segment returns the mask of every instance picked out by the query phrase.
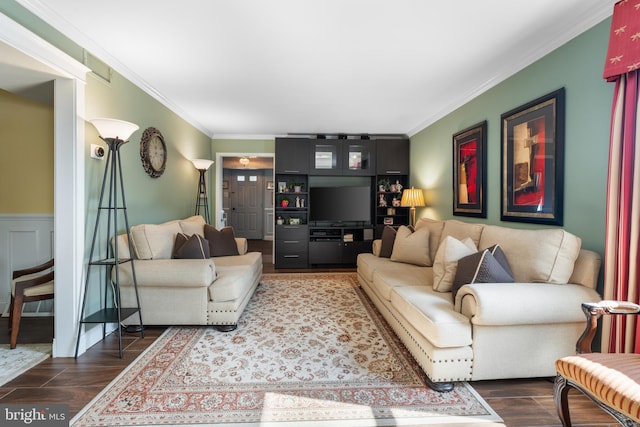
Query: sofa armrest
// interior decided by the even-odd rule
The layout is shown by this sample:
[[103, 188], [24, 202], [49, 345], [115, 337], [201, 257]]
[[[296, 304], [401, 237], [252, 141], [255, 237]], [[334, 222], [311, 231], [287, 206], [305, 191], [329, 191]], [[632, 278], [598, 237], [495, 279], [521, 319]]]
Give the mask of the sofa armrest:
[[[139, 287], [180, 287], [187, 288], [208, 287], [215, 280], [216, 274], [215, 263], [210, 259], [159, 259], [157, 260], [136, 260], [133, 262], [136, 276], [136, 282]], [[119, 280], [121, 286], [133, 286], [132, 270], [131, 263], [124, 263], [119, 265]], [[115, 271], [112, 270], [111, 279], [115, 282]]]
[[247, 253], [248, 249], [248, 243], [246, 238], [242, 237], [237, 237], [235, 238], [239, 254], [239, 255], [243, 255]]
[[601, 257], [599, 253], [589, 250], [581, 249], [574, 265], [574, 269], [568, 283], [575, 283], [594, 289], [596, 288], [601, 265]]
[[456, 296], [455, 310], [466, 316], [476, 325], [511, 325], [584, 322], [584, 315], [581, 309], [581, 303], [599, 301], [600, 297], [594, 290], [575, 284], [523, 283], [485, 283], [483, 284], [471, 284], [461, 287]]
[[372, 254], [379, 258], [381, 249], [382, 241], [381, 239], [375, 239], [372, 243]]

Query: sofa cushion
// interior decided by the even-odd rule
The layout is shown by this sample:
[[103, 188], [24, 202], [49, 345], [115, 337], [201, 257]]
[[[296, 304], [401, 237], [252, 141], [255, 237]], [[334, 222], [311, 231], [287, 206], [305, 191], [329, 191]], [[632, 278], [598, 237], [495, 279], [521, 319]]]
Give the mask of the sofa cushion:
[[208, 241], [198, 234], [194, 234], [189, 236], [183, 233], [178, 233], [175, 238], [174, 247], [172, 258], [185, 259], [206, 259], [210, 257], [210, 250]]
[[581, 239], [576, 236], [561, 229], [549, 229], [525, 230], [486, 225], [482, 233], [480, 247], [484, 248], [499, 244], [505, 253], [514, 276], [515, 282], [543, 282], [563, 284], [568, 282], [574, 269], [574, 265], [580, 251]]
[[416, 329], [435, 346], [440, 348], [466, 346], [472, 343], [471, 323], [467, 317], [455, 311], [449, 295], [437, 292], [428, 287], [405, 286], [395, 288], [391, 293], [391, 303], [397, 311], [401, 313], [407, 320]]
[[408, 264], [392, 262], [385, 259], [387, 263], [379, 266], [373, 274], [372, 286], [380, 297], [387, 300], [391, 299], [391, 293], [396, 287], [409, 286], [423, 286], [428, 287], [432, 284], [433, 278], [432, 273], [432, 269], [428, 267], [424, 267]]
[[416, 230], [426, 227], [429, 231], [429, 254], [431, 260], [435, 260], [435, 256], [439, 245], [441, 240], [442, 232], [444, 228], [445, 222], [440, 220], [434, 220], [429, 218], [423, 217], [418, 220], [415, 226]]
[[205, 222], [204, 218], [200, 215], [195, 215], [190, 217], [183, 220], [179, 220], [179, 224], [181, 228], [183, 233], [190, 235], [197, 234], [204, 237], [204, 228]]
[[233, 227], [229, 226], [218, 230], [211, 225], [205, 224], [204, 227], [204, 232], [205, 238], [209, 241], [211, 257], [239, 255], [238, 247], [234, 235]]
[[429, 237], [427, 228], [422, 228], [413, 232], [407, 226], [400, 226], [397, 231], [390, 260], [393, 261], [422, 266], [428, 266], [432, 265], [431, 259], [429, 253]]
[[161, 224], [142, 224], [131, 227], [130, 234], [135, 254], [138, 259], [170, 259], [174, 245], [174, 241], [176, 234], [182, 232], [178, 221], [171, 221]]
[[221, 268], [224, 267], [251, 266], [255, 271], [259, 270], [262, 264], [262, 253], [258, 252], [247, 252], [246, 254], [240, 255], [218, 257], [213, 260], [217, 267]]
[[507, 260], [499, 245], [495, 246], [465, 257], [458, 260], [457, 268], [452, 288], [452, 296], [454, 300], [457, 292], [462, 285], [476, 283], [510, 283], [514, 282], [513, 276]]
[[216, 267], [217, 277], [215, 281], [209, 288], [209, 297], [211, 301], [230, 301], [242, 297], [255, 282], [253, 278], [260, 275], [262, 267], [262, 254], [258, 252], [249, 252], [243, 255], [218, 257], [214, 259]]
[[211, 301], [219, 302], [224, 301], [232, 301], [242, 297], [246, 294], [249, 288], [253, 285], [252, 276], [252, 270], [244, 266], [236, 266], [234, 267], [219, 267], [217, 270], [217, 278], [208, 288], [209, 297]]
[[461, 241], [466, 238], [470, 238], [476, 247], [480, 247], [479, 242], [483, 231], [484, 225], [480, 224], [475, 224], [454, 220], [449, 220], [445, 222], [442, 233], [440, 243], [448, 236], [454, 237], [456, 239]]
[[392, 253], [393, 248], [396, 236], [396, 229], [390, 226], [385, 226], [382, 233], [380, 250], [378, 256], [386, 258], [390, 258]]
[[385, 258], [377, 256], [371, 253], [360, 253], [357, 257], [357, 271], [360, 276], [369, 283], [373, 283], [373, 278], [375, 271], [379, 268], [385, 268], [389, 264], [393, 264], [389, 258]]
[[467, 237], [461, 241], [451, 236], [445, 236], [438, 248], [433, 265], [433, 289], [439, 292], [449, 292], [451, 291], [457, 268], [458, 260], [473, 253], [478, 252], [471, 238]]

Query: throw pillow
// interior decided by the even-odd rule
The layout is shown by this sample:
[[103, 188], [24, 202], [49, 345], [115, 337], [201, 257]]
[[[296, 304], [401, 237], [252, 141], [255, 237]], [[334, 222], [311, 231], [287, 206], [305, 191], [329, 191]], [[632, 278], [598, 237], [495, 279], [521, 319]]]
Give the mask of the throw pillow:
[[406, 226], [400, 226], [396, 232], [395, 240], [393, 245], [393, 249], [390, 257], [391, 261], [400, 262], [422, 266], [431, 266], [431, 261], [429, 254], [429, 232], [427, 228], [423, 228], [414, 231], [410, 228]]
[[454, 301], [458, 291], [464, 284], [481, 283], [513, 283], [514, 279], [510, 267], [504, 254], [499, 244], [477, 253], [470, 255], [459, 260], [452, 288], [452, 293]]
[[462, 258], [477, 252], [477, 250], [471, 238], [466, 238], [461, 241], [450, 236], [446, 236], [438, 247], [433, 265], [433, 290], [440, 292], [447, 292], [451, 291], [457, 268], [458, 260]]
[[381, 257], [390, 258], [392, 253], [393, 248], [396, 236], [396, 229], [390, 226], [385, 226], [382, 233], [381, 240], [381, 247], [379, 256]]
[[211, 258], [212, 257], [239, 255], [234, 233], [233, 227], [229, 226], [218, 230], [209, 224], [205, 224], [204, 229], [204, 233], [205, 239], [209, 241], [210, 251]]
[[185, 259], [206, 259], [210, 257], [210, 250], [208, 241], [198, 234], [194, 234], [189, 236], [183, 233], [179, 233], [176, 235], [172, 257], [172, 258]]

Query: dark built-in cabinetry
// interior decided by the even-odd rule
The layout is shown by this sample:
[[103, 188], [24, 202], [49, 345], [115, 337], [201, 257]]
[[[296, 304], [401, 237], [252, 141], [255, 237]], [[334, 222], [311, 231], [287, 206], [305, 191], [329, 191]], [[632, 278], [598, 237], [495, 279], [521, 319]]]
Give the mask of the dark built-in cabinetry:
[[368, 226], [358, 226], [356, 227], [310, 227], [309, 248], [309, 264], [312, 266], [326, 264], [355, 264], [358, 253], [371, 252], [371, 246], [373, 238], [373, 229]]
[[[275, 161], [275, 268], [306, 268], [321, 265], [355, 265], [358, 253], [371, 252], [372, 240], [380, 236], [385, 225], [400, 225], [409, 223], [409, 208], [399, 206], [402, 190], [409, 186], [409, 141], [406, 137], [396, 136], [383, 137], [371, 135], [363, 136], [340, 136], [333, 137], [299, 137], [276, 138]], [[350, 185], [350, 179], [358, 179], [359, 186], [364, 181], [370, 189], [369, 207], [371, 214], [370, 221], [312, 221], [311, 213], [310, 183], [330, 183], [335, 186]]]

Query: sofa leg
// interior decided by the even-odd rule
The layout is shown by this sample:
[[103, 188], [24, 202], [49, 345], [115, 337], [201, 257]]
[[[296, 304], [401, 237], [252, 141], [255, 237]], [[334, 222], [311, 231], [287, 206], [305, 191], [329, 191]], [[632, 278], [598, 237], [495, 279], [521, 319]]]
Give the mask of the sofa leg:
[[221, 332], [230, 332], [236, 329], [237, 328], [237, 324], [232, 324], [234, 325], [213, 325], [213, 327], [217, 330]]
[[427, 385], [428, 386], [435, 391], [440, 392], [448, 392], [453, 390], [454, 386], [455, 385], [451, 382], [435, 382], [430, 379], [426, 374], [425, 377], [425, 381]]

